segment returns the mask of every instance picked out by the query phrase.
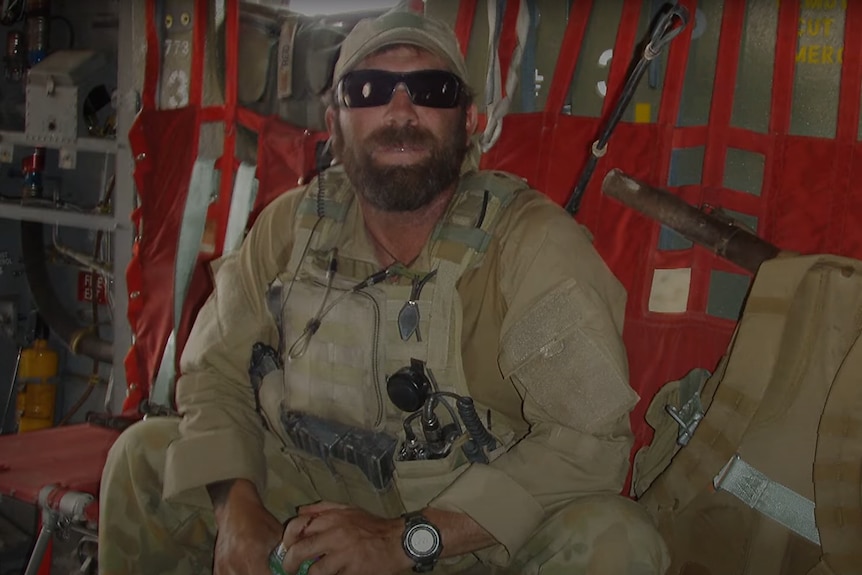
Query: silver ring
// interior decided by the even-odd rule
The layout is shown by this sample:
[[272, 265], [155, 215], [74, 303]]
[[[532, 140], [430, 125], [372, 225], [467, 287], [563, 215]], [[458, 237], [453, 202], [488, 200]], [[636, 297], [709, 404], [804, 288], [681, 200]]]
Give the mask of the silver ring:
[[273, 553], [280, 563], [283, 562], [287, 552], [287, 550], [283, 543], [284, 542], [280, 542], [276, 548], [274, 549]]

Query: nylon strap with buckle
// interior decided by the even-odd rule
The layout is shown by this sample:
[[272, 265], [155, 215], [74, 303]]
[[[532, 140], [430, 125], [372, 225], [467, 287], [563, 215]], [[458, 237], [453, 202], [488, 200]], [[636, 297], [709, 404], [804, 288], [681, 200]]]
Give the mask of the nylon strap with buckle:
[[751, 508], [776, 521], [785, 527], [816, 544], [820, 545], [820, 537], [815, 521], [814, 502], [779, 483], [774, 481], [744, 461], [738, 454], [734, 454], [713, 480], [713, 484], [716, 489], [725, 491], [735, 496]]

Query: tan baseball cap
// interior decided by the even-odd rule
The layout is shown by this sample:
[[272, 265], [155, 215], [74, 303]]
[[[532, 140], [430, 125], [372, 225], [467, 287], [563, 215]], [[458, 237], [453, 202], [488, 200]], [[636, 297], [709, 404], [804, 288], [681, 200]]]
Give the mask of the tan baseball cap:
[[466, 65], [453, 30], [443, 21], [411, 11], [401, 10], [392, 10], [376, 18], [364, 19], [357, 23], [341, 44], [340, 54], [335, 66], [333, 77], [333, 86], [337, 83], [345, 73], [349, 72], [367, 56], [384, 47], [396, 44], [406, 44], [418, 46], [442, 58], [448, 63], [450, 70], [458, 75], [466, 83], [468, 79]]

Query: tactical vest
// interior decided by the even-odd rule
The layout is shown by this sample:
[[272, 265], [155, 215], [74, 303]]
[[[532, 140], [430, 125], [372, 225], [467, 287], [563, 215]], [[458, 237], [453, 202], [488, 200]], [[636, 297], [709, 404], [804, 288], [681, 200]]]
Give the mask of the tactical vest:
[[[765, 261], [757, 275], [729, 350], [697, 396], [697, 382], [686, 391], [687, 383], [665, 386], [651, 406], [646, 417], [657, 431], [651, 448], [635, 457], [634, 491], [657, 521], [673, 555], [672, 574], [723, 575], [862, 574], [862, 340], [862, 262], [833, 256], [804, 256]], [[669, 410], [682, 425], [678, 429], [665, 412]]]
[[[387, 517], [423, 507], [463, 472], [469, 463], [461, 447], [467, 433], [457, 439], [448, 456], [438, 459], [395, 461], [392, 485], [375, 485], [344, 457], [323, 457], [285, 432], [285, 414], [312, 415], [325, 436], [324, 427], [368, 431], [368, 445], [392, 436], [401, 447], [408, 433], [405, 419], [410, 415], [394, 407], [386, 392], [387, 377], [419, 361], [423, 363], [435, 390], [469, 397], [461, 356], [462, 307], [456, 285], [464, 271], [480, 264], [499, 218], [517, 191], [528, 188], [523, 181], [499, 172], [470, 172], [464, 175], [446, 213], [429, 238], [430, 269], [391, 268], [387, 279], [356, 289], [364, 279], [382, 276], [372, 249], [360, 253], [342, 231], [355, 195], [340, 166], [328, 169], [319, 190], [313, 181], [297, 212], [294, 247], [287, 267], [270, 289], [270, 309], [280, 329], [284, 370], [265, 378], [260, 390], [261, 406], [270, 427], [281, 437], [285, 451], [309, 477], [322, 498], [357, 505]], [[417, 307], [419, 320], [417, 329], [406, 334], [398, 321], [407, 305]], [[514, 433], [497, 424], [492, 431], [498, 447], [491, 457], [503, 452], [512, 442]], [[455, 412], [440, 404], [436, 411], [444, 425], [455, 424]], [[419, 294], [412, 293], [415, 282], [425, 281]], [[485, 406], [476, 405], [478, 414], [485, 414]]]

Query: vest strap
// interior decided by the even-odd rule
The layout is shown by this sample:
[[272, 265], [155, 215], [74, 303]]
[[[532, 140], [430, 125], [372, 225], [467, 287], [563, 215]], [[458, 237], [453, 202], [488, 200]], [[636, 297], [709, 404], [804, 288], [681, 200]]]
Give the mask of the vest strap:
[[258, 189], [258, 181], [255, 176], [256, 166], [243, 161], [237, 170], [232, 193], [228, 221], [226, 229], [223, 253], [228, 253], [237, 249], [242, 242], [249, 215], [253, 208]]
[[163, 406], [172, 406], [175, 380], [176, 332], [180, 322], [185, 299], [200, 248], [205, 228], [207, 210], [216, 192], [217, 184], [214, 174], [215, 159], [199, 159], [195, 161], [187, 195], [177, 249], [174, 276], [174, 300], [173, 328], [168, 338], [150, 396], [150, 403]]
[[820, 538], [815, 519], [815, 506], [814, 502], [779, 483], [774, 481], [744, 461], [738, 454], [734, 454], [713, 480], [714, 487], [718, 490], [723, 490], [733, 495], [750, 507], [817, 545], [820, 545]]

